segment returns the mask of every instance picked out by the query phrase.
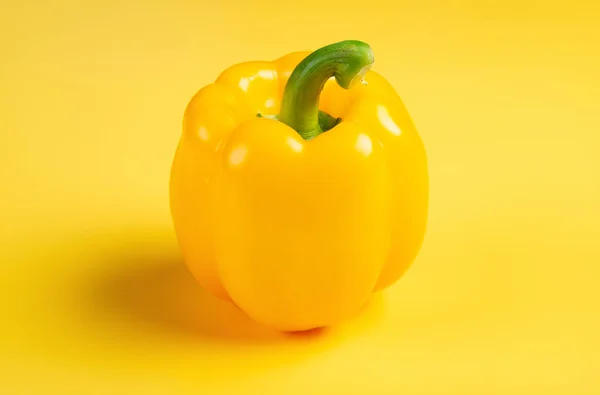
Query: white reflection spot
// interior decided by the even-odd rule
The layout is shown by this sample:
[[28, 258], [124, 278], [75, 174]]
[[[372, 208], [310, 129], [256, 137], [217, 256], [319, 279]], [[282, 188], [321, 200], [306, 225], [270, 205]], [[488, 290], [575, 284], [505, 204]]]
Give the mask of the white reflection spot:
[[272, 80], [275, 78], [274, 72], [271, 70], [261, 70], [258, 72], [258, 76], [263, 79]]
[[364, 134], [360, 134], [357, 139], [355, 147], [356, 147], [357, 151], [358, 151], [366, 156], [370, 155], [372, 152], [373, 147], [372, 145], [372, 141], [368, 136]]
[[303, 145], [292, 137], [288, 137], [287, 139], [287, 143], [293, 151], [297, 152], [301, 152], [303, 149]]
[[397, 136], [401, 135], [401, 131], [398, 125], [394, 121], [391, 117], [386, 107], [381, 105], [377, 108], [377, 114], [380, 121], [385, 128], [393, 134]]
[[228, 161], [231, 166], [236, 166], [241, 164], [244, 160], [246, 156], [248, 151], [246, 146], [238, 146], [231, 151], [229, 155]]
[[271, 99], [267, 99], [265, 102], [265, 106], [266, 108], [270, 108], [275, 106], [275, 100]]
[[372, 66], [372, 64], [370, 64], [365, 66], [356, 74], [348, 86], [353, 87], [358, 83], [363, 83], [365, 76]]
[[242, 78], [239, 82], [239, 86], [242, 90], [242, 91], [246, 92], [248, 90], [250, 83], [250, 79], [248, 78]]
[[209, 138], [209, 134], [207, 128], [203, 126], [200, 126], [198, 130], [198, 136], [201, 140], [206, 142]]

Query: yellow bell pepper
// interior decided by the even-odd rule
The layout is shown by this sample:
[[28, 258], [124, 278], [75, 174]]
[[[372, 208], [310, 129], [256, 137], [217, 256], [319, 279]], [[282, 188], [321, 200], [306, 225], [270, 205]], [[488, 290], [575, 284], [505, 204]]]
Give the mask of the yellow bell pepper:
[[299, 331], [341, 323], [357, 313], [373, 293], [391, 285], [403, 275], [418, 254], [426, 229], [429, 189], [427, 161], [423, 144], [404, 105], [392, 86], [381, 76], [370, 70], [374, 60], [371, 48], [361, 41], [342, 41], [311, 52], [292, 53], [273, 61], [256, 61], [237, 64], [224, 71], [215, 82], [200, 89], [190, 101], [184, 114], [182, 135], [173, 161], [170, 186], [171, 211], [175, 230], [185, 263], [201, 286], [220, 298], [231, 301], [254, 320], [282, 331]]

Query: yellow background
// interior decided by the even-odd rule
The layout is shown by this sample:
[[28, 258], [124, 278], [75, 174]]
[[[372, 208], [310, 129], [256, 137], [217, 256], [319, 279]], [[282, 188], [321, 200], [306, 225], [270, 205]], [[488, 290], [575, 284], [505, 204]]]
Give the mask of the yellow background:
[[[2, 0], [0, 11], [0, 318], [0, 393], [5, 394], [380, 394], [600, 394], [599, 248], [600, 34], [600, 11], [593, 1], [374, 1], [304, 0], [284, 5], [266, 1], [32, 1]], [[168, 176], [185, 106], [194, 92], [235, 62], [276, 58], [291, 51], [308, 50], [342, 39], [361, 39], [371, 44], [376, 56], [375, 68], [392, 82], [407, 105], [424, 140], [430, 160], [431, 198], [429, 228], [421, 253], [411, 270], [393, 288], [374, 299], [365, 312], [347, 325], [311, 335], [283, 337], [251, 323], [233, 308], [206, 295], [195, 286], [180, 260], [168, 212]]]

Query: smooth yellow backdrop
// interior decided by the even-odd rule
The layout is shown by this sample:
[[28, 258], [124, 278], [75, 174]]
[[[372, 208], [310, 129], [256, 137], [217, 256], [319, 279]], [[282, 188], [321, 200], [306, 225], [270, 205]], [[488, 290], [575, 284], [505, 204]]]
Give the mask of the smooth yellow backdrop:
[[[599, 341], [600, 208], [600, 9], [590, 1], [303, 1], [279, 4], [273, 1], [32, 1], [2, 0], [0, 11], [0, 394], [305, 394], [562, 394], [600, 394]], [[430, 161], [431, 203], [428, 232], [421, 252], [412, 269], [392, 289], [376, 296], [362, 314], [345, 326], [300, 336], [282, 336], [252, 323], [233, 308], [208, 296], [196, 286], [180, 260], [168, 212], [168, 177], [186, 103], [195, 92], [231, 64], [247, 60], [274, 59], [288, 52], [312, 49], [342, 39], [361, 39], [374, 47], [376, 69], [393, 83], [410, 111], [426, 145]]]

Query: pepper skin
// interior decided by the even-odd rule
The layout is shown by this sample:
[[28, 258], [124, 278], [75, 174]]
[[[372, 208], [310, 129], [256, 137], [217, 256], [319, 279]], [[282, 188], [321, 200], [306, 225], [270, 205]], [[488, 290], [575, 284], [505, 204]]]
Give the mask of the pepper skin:
[[[426, 154], [423, 144], [404, 105], [392, 86], [380, 75], [370, 70], [374, 55], [369, 46], [359, 41], [342, 41], [312, 52], [295, 52], [274, 61], [256, 61], [237, 64], [224, 71], [215, 82], [200, 89], [190, 101], [184, 114], [182, 135], [173, 161], [170, 185], [171, 211], [175, 230], [185, 263], [201, 286], [218, 297], [232, 302], [254, 320], [282, 331], [298, 331], [339, 324], [356, 314], [373, 293], [391, 285], [403, 275], [417, 256], [425, 234], [428, 210], [429, 186]], [[328, 126], [322, 119], [337, 120]]]

